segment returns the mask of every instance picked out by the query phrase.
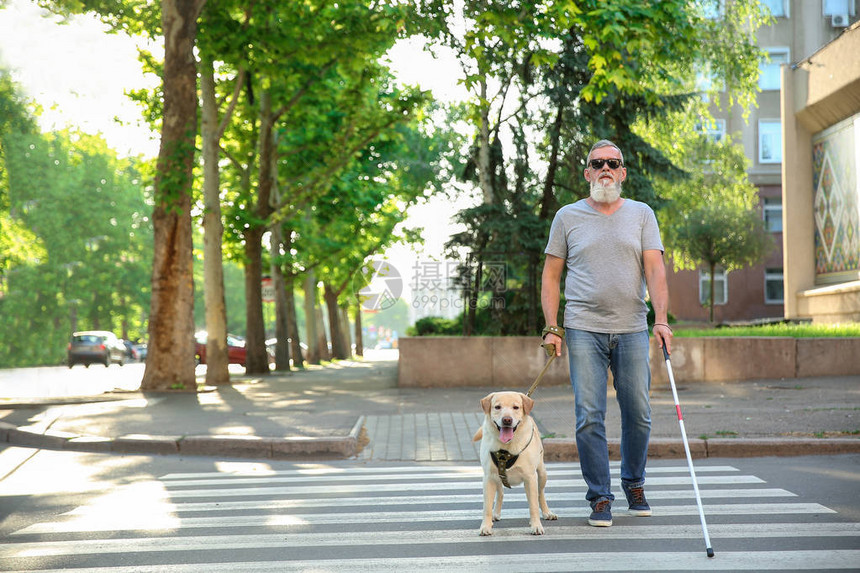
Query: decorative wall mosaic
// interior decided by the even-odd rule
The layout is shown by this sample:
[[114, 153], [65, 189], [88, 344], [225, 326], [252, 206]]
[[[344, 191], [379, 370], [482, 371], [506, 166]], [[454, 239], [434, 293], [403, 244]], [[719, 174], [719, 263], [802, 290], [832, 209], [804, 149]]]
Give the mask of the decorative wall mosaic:
[[860, 190], [857, 178], [857, 133], [860, 129], [860, 114], [823, 132], [813, 139], [813, 170], [816, 272], [817, 282], [837, 282], [841, 274], [846, 280], [856, 279], [856, 273], [860, 268]]

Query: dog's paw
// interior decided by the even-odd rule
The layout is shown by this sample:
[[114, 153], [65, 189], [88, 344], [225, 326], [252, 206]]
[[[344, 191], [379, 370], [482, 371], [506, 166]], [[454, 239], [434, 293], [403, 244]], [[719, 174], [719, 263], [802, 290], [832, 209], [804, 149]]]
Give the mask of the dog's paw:
[[496, 521], [500, 521], [501, 517], [500, 518], [500, 514], [493, 514], [493, 516], [492, 517], [494, 522]]
[[493, 534], [493, 527], [491, 522], [488, 526], [488, 524], [483, 524], [482, 522], [482, 525], [479, 531], [480, 536], [489, 536]]
[[535, 525], [536, 524], [531, 524], [530, 529], [531, 534], [536, 535], [542, 535], [546, 532], [545, 531], [541, 523], [539, 522]]
[[549, 511], [545, 513], [542, 512], [542, 518], [546, 520], [557, 520], [558, 518], [557, 514], [556, 514], [551, 511]]

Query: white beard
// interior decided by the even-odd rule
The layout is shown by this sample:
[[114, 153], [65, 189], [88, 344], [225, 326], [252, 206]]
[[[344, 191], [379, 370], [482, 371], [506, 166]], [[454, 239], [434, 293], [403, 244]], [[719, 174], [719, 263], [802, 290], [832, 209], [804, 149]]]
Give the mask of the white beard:
[[599, 203], [613, 203], [620, 198], [621, 190], [621, 182], [613, 182], [605, 185], [599, 181], [596, 180], [591, 182], [590, 191], [590, 197], [595, 201]]

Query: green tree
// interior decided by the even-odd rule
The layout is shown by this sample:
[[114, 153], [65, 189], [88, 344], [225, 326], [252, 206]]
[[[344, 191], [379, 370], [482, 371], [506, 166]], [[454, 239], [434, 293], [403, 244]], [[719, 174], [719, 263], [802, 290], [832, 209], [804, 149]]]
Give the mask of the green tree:
[[141, 171], [133, 160], [119, 160], [100, 137], [69, 131], [50, 134], [11, 135], [4, 138], [5, 166], [8, 173], [11, 211], [44, 249], [41, 255], [16, 264], [9, 274], [8, 295], [2, 300], [4, 321], [0, 334], [0, 363], [11, 365], [32, 365], [61, 362], [70, 331], [86, 328], [111, 330], [126, 338], [140, 339], [145, 333], [144, 319], [149, 295], [147, 272], [151, 262], [150, 254], [152, 234]]
[[772, 246], [772, 237], [766, 232], [760, 214], [752, 210], [745, 209], [735, 204], [712, 204], [703, 205], [690, 212], [686, 213], [682, 221], [677, 224], [675, 249], [681, 252], [683, 257], [675, 262], [682, 268], [695, 268], [702, 264], [710, 272], [709, 313], [710, 322], [714, 322], [714, 275], [718, 266], [728, 271], [759, 262]]
[[43, 4], [58, 13], [95, 13], [115, 30], [130, 34], [142, 34], [164, 42], [164, 60], [160, 63], [145, 54], [151, 69], [158, 72], [163, 81], [156, 97], [149, 97], [150, 102], [161, 100], [150, 108], [150, 118], [161, 128], [161, 140], [154, 179], [154, 205], [152, 217], [154, 233], [152, 281], [147, 360], [141, 387], [147, 390], [175, 388], [195, 389], [193, 349], [193, 292], [191, 195], [198, 113], [196, 58], [194, 52], [197, 33], [197, 21], [206, 0], [162, 0], [158, 2], [78, 0], [44, 0]]
[[9, 177], [6, 158], [9, 142], [20, 137], [37, 133], [36, 123], [28, 108], [29, 104], [21, 94], [19, 86], [14, 83], [6, 70], [0, 67], [0, 302], [6, 291], [7, 273], [14, 267], [27, 261], [44, 256], [44, 252], [37, 237], [13, 215], [10, 209], [10, 200]]
[[[440, 182], [446, 179], [444, 165], [457, 137], [447, 129], [434, 130], [430, 120], [434, 106], [428, 106], [429, 113], [418, 112], [410, 119], [402, 115], [404, 122], [383, 132], [348, 165], [329, 190], [319, 196], [312, 206], [306, 227], [301, 229], [303, 239], [296, 244], [307, 266], [315, 266], [318, 276], [324, 283], [324, 297], [327, 305], [334, 357], [345, 358], [349, 355], [347, 321], [337, 320], [347, 305], [357, 305], [355, 283], [367, 260], [398, 241], [413, 241], [417, 239], [416, 233], [401, 228], [407, 209], [418, 201], [442, 190]], [[397, 96], [398, 91], [384, 82], [381, 87]], [[360, 323], [361, 313], [354, 315]]]
[[[457, 29], [456, 3], [445, 0], [422, 2], [428, 30], [443, 30], [432, 37], [453, 46], [459, 37], [461, 46], [479, 46], [470, 52], [460, 51], [477, 70], [494, 70], [492, 77], [509, 100], [491, 116], [499, 119], [491, 131], [497, 134], [503, 127], [510, 133], [511, 149], [503, 149], [500, 137], [485, 138], [487, 121], [478, 112], [470, 115], [476, 146], [470, 168], [464, 175], [486, 193], [486, 182], [491, 182], [495, 206], [463, 212], [460, 219], [468, 228], [450, 244], [457, 252], [470, 252], [476, 266], [462, 280], [472, 292], [470, 310], [476, 306], [485, 256], [505, 257], [509, 284], [505, 286], [507, 300], [534, 289], [533, 271], [540, 257], [551, 215], [557, 206], [582, 197], [588, 192], [581, 176], [589, 146], [597, 139], [610, 138], [622, 147], [630, 175], [625, 185], [625, 196], [648, 202], [659, 210], [671, 197], [660, 193], [670, 185], [678, 185], [689, 176], [684, 163], [674, 163], [663, 149], [635, 127], [640, 123], [673, 121], [684, 113], [701, 113], [688, 105], [697, 95], [694, 81], [698, 72], [714, 73], [713, 96], [720, 85], [726, 88], [724, 103], [749, 105], [755, 92], [760, 51], [753, 43], [755, 29], [766, 20], [766, 14], [755, 0], [731, 2], [717, 19], [698, 3], [683, 0], [649, 3], [621, 0], [550, 3], [537, 1], [509, 3], [481, 2], [481, 14], [471, 14], [474, 4], [468, 3], [465, 33]], [[502, 332], [533, 331], [532, 320], [518, 322], [514, 313], [536, 306], [535, 296], [527, 295], [518, 302], [504, 301], [517, 312], [496, 313], [487, 323]], [[485, 24], [502, 22], [511, 14], [530, 20], [513, 40]], [[532, 167], [534, 149], [549, 167], [541, 178]], [[473, 104], [477, 110], [492, 100], [479, 92]], [[534, 27], [544, 14], [564, 15]], [[467, 317], [466, 332], [477, 322], [473, 310]], [[525, 47], [512, 56], [506, 50], [514, 44]]]

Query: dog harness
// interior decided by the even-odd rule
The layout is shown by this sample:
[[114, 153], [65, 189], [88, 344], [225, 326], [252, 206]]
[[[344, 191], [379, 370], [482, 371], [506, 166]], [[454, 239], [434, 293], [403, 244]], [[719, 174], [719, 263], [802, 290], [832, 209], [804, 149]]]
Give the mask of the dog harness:
[[507, 488], [512, 488], [507, 477], [507, 470], [513, 467], [518, 459], [519, 455], [528, 448], [534, 436], [535, 427], [533, 425], [532, 433], [528, 442], [525, 447], [523, 447], [519, 454], [515, 455], [506, 450], [502, 449], [495, 452], [490, 452], [491, 458], [495, 464], [499, 473], [499, 476], [503, 484]]

